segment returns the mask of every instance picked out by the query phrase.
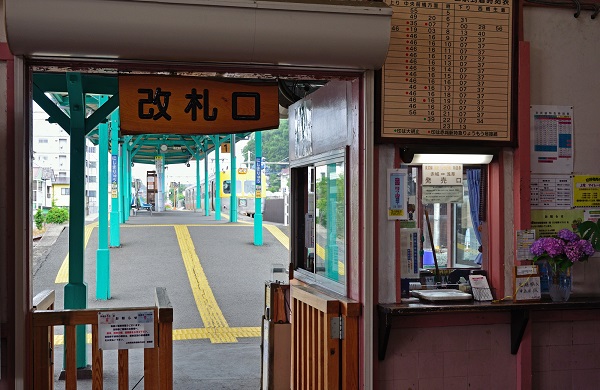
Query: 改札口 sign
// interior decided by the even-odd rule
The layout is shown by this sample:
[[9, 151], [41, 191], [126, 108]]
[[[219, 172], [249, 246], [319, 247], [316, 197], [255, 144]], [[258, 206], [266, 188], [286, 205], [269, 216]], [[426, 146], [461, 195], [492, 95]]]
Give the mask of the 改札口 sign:
[[236, 133], [248, 131], [278, 128], [279, 122], [278, 89], [275, 82], [229, 82], [190, 77], [133, 75], [119, 76], [120, 126], [123, 134], [144, 134], [148, 133], [205, 134]]

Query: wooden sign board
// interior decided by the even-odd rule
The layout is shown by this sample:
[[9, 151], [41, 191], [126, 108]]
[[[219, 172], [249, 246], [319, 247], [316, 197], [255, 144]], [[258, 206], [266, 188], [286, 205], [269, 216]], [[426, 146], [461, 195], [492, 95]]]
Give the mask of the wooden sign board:
[[382, 125], [381, 138], [405, 139], [490, 141], [507, 143], [511, 141], [511, 97], [513, 49], [513, 0], [447, 0], [425, 1], [385, 0], [393, 9], [391, 40], [388, 55], [383, 68], [382, 83]]
[[219, 81], [200, 78], [138, 75], [126, 75], [119, 78], [120, 124], [122, 134], [151, 134], [155, 133], [178, 134], [211, 134], [234, 133], [279, 128], [278, 90], [276, 82], [233, 82]]
[[524, 266], [515, 266], [513, 274], [513, 302], [533, 301], [537, 301], [541, 299], [541, 287], [539, 269], [537, 265], [528, 265]]

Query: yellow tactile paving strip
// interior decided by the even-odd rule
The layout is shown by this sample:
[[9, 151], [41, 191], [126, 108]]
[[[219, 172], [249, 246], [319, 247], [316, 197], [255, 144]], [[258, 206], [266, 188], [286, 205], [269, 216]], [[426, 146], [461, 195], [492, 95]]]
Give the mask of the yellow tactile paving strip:
[[200, 262], [198, 257], [187, 226], [183, 225], [174, 225], [175, 230], [194, 298], [199, 312], [206, 329], [211, 335], [210, 340], [214, 343], [237, 342], [236, 338], [220, 330], [230, 328], [218, 305]]
[[[221, 227], [238, 226], [252, 227], [252, 224], [242, 223], [229, 223], [221, 225], [210, 224], [164, 225], [122, 225], [126, 228], [147, 227], [163, 227], [170, 226], [174, 227], [193, 295], [201, 318], [205, 326], [204, 328], [173, 329], [173, 341], [186, 340], [208, 339], [213, 343], [236, 343], [238, 338], [261, 337], [261, 327], [230, 327], [218, 305], [196, 252], [188, 227]], [[277, 226], [265, 224], [264, 227], [289, 251], [289, 239]], [[57, 276], [55, 283], [68, 283], [68, 254]], [[86, 247], [92, 232], [97, 223], [86, 226], [85, 237], [85, 245]], [[54, 335], [54, 345], [62, 345], [64, 341], [64, 335]], [[91, 334], [87, 334], [86, 342], [91, 344]]]

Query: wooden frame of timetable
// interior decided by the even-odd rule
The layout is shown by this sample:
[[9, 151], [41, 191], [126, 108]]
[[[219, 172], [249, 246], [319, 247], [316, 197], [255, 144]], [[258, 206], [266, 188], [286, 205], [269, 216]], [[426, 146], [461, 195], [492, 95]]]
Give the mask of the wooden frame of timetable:
[[469, 0], [433, 0], [429, 1], [385, 0], [393, 9], [391, 38], [388, 56], [380, 75], [380, 131], [376, 132], [377, 142], [397, 142], [417, 144], [449, 144], [501, 146], [514, 146], [516, 139], [516, 100], [511, 97], [516, 90], [517, 74], [517, 24], [518, 0], [482, 0], [474, 3]]
[[541, 300], [541, 288], [539, 268], [537, 265], [529, 265], [525, 266], [515, 266], [513, 269], [513, 302], [533, 302]]

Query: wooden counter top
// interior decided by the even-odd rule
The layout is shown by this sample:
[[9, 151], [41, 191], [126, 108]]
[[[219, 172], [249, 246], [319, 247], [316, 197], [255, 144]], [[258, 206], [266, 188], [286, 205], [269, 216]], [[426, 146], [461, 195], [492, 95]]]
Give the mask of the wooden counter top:
[[511, 353], [516, 354], [528, 322], [530, 311], [557, 310], [587, 310], [600, 308], [600, 297], [587, 298], [583, 297], [572, 297], [566, 302], [553, 302], [548, 298], [533, 302], [491, 301], [482, 302], [476, 301], [459, 301], [443, 303], [434, 303], [421, 300], [419, 303], [390, 303], [377, 305], [379, 320], [379, 331], [378, 354], [379, 360], [385, 359], [386, 351], [393, 317], [421, 315], [429, 315], [447, 313], [470, 313], [493, 312], [510, 312], [511, 318]]

